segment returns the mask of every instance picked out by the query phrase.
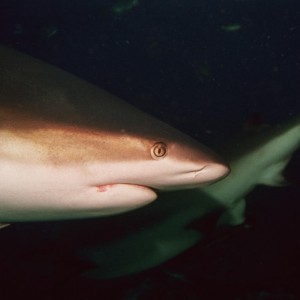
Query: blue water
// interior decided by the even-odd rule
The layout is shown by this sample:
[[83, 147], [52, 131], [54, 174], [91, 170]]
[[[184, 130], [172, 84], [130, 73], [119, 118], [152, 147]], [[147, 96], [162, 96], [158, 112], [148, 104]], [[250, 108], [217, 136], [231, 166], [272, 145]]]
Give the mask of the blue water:
[[[224, 1], [192, 0], [186, 1], [172, 0], [141, 0], [130, 6], [130, 1], [72, 0], [57, 1], [39, 0], [32, 1], [2, 0], [0, 4], [0, 43], [11, 46], [71, 72], [108, 90], [162, 120], [169, 123], [212, 147], [220, 145], [229, 138], [240, 133], [254, 116], [258, 116], [261, 123], [276, 124], [300, 113], [300, 57], [299, 53], [300, 35], [300, 3], [294, 0], [240, 0]], [[85, 263], [70, 254], [75, 242], [70, 224], [62, 237], [60, 224], [17, 224], [0, 232], [0, 290], [11, 292], [13, 296], [28, 295], [44, 299], [159, 299], [160, 294], [165, 299], [228, 299], [233, 300], [300, 299], [298, 284], [300, 262], [299, 253], [300, 232], [299, 215], [299, 152], [295, 157], [289, 169], [295, 182], [294, 186], [280, 190], [259, 189], [249, 197], [253, 199], [250, 211], [256, 221], [255, 229], [224, 234], [224, 240], [218, 235], [216, 244], [207, 248], [198, 248], [179, 258], [166, 267], [153, 270], [141, 275], [113, 281], [87, 281], [78, 278], [79, 273], [88, 267]], [[82, 235], [95, 235], [91, 228], [84, 224]]]

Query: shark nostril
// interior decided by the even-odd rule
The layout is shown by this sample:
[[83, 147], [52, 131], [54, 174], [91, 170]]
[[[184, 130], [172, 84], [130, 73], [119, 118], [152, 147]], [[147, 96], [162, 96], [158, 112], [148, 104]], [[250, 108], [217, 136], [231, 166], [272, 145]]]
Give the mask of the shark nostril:
[[194, 172], [194, 178], [202, 179], [200, 178], [203, 176], [205, 176], [206, 182], [217, 181], [215, 180], [221, 179], [225, 177], [230, 173], [230, 169], [227, 165], [223, 164], [207, 164], [200, 169]]
[[208, 166], [205, 166], [200, 169], [194, 172], [194, 176], [195, 178], [203, 172], [203, 170]]

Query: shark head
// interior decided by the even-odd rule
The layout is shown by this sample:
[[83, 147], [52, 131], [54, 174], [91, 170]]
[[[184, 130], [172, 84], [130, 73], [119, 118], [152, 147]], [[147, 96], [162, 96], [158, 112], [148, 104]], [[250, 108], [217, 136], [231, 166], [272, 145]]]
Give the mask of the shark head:
[[[108, 163], [105, 166], [107, 174], [103, 180], [110, 184], [123, 183], [148, 187], [154, 190], [166, 191], [183, 189], [206, 185], [223, 177], [228, 173], [228, 167], [214, 155], [201, 146], [184, 144], [174, 141], [166, 141], [166, 139], [158, 139], [155, 141], [140, 139], [133, 144], [138, 144], [133, 150], [131, 146], [124, 146], [120, 145], [122, 151], [130, 153], [134, 151], [135, 155], [130, 158]], [[104, 166], [100, 163], [99, 168], [96, 162], [95, 169], [100, 170]]]
[[80, 218], [116, 214], [142, 206], [156, 199], [156, 190], [172, 190], [190, 188], [208, 184], [225, 176], [229, 171], [228, 166], [207, 148], [193, 139], [114, 96], [70, 74], [20, 53], [0, 47], [1, 94], [0, 107], [0, 139], [0, 221], [23, 221]]

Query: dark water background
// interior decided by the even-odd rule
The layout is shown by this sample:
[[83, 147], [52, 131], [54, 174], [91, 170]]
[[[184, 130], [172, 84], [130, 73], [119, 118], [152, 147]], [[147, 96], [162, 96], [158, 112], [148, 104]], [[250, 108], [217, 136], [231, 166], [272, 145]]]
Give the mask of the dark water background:
[[[130, 1], [88, 0], [40, 1], [1, 0], [0, 5], [0, 42], [18, 49], [71, 72], [104, 88], [185, 132], [212, 147], [219, 145], [242, 130], [250, 122], [276, 124], [298, 114], [300, 110], [300, 2], [295, 0], [255, 0], [217, 1], [141, 0], [130, 9]], [[287, 169], [293, 185], [282, 189], [260, 187], [248, 197], [250, 221], [255, 225], [250, 229], [236, 228], [216, 237], [215, 242], [197, 246], [166, 265], [142, 274], [116, 280], [94, 281], [80, 279], [79, 274], [87, 266], [68, 254], [64, 249], [67, 245], [62, 242], [58, 223], [17, 224], [0, 232], [0, 294], [1, 299], [13, 299], [28, 296], [46, 299], [220, 299], [242, 300], [300, 299], [300, 235], [299, 174], [300, 160], [298, 151]], [[228, 26], [236, 23], [241, 28], [231, 31]], [[125, 3], [129, 7], [121, 12], [115, 11]], [[47, 235], [51, 236], [51, 242], [47, 241]], [[55, 233], [59, 237], [55, 243]]]

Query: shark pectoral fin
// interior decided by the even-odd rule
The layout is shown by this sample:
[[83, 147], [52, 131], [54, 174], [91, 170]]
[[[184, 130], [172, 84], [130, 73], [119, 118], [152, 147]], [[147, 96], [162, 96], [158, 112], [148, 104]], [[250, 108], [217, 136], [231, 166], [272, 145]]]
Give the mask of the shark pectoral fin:
[[287, 165], [290, 159], [290, 156], [289, 158], [272, 165], [265, 169], [262, 176], [260, 177], [259, 182], [261, 184], [272, 186], [283, 186], [288, 184], [288, 183], [282, 174], [283, 171]]
[[157, 198], [157, 194], [151, 189], [147, 187], [137, 185], [125, 184], [108, 184], [94, 187], [90, 189], [87, 195], [87, 198], [84, 205], [88, 205], [91, 209], [91, 213], [93, 216], [115, 214], [131, 210], [148, 204], [153, 201]]
[[9, 223], [0, 223], [0, 229], [4, 228], [10, 225]]
[[246, 203], [245, 199], [241, 199], [241, 200], [236, 202], [223, 213], [220, 217], [217, 223], [217, 226], [227, 225], [234, 226], [239, 225], [245, 222], [245, 215]]

